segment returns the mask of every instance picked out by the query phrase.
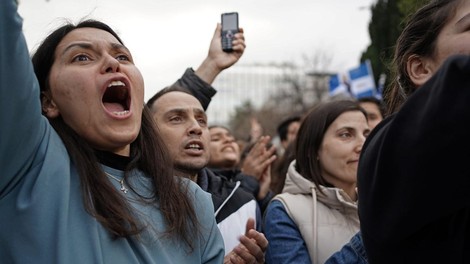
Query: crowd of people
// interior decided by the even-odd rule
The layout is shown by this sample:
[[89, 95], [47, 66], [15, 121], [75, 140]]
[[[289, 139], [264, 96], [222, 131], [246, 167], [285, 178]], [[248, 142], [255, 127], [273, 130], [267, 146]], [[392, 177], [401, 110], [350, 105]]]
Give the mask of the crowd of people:
[[[22, 19], [17, 12], [18, 3], [14, 0], [0, 0], [0, 132], [1, 173], [0, 180], [0, 262], [11, 263], [328, 263], [468, 263], [470, 259], [470, 210], [465, 191], [470, 187], [465, 127], [470, 115], [468, 110], [470, 79], [470, 0], [431, 0], [409, 18], [396, 44], [390, 85], [383, 100], [371, 97], [333, 100], [319, 103], [305, 113], [287, 118], [278, 124], [277, 135], [264, 135], [259, 127], [251, 133], [250, 142], [239, 143], [228, 126], [212, 125], [205, 112], [217, 91], [211, 84], [221, 72], [235, 64], [242, 56], [246, 47], [243, 28], [234, 36], [232, 53], [221, 49], [221, 25], [217, 24], [206, 57], [197, 69], [188, 68], [176, 82], [162, 89], [145, 102], [143, 78], [128, 49], [115, 31], [103, 22], [89, 19], [76, 24], [68, 23], [51, 32], [30, 56], [22, 31]], [[273, 136], [279, 138], [280, 146], [271, 144]]]

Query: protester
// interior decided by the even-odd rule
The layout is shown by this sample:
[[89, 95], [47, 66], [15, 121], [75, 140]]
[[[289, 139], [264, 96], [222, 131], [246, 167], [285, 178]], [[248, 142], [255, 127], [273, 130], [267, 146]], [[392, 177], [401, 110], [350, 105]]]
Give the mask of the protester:
[[[158, 92], [152, 99], [151, 109], [156, 122], [164, 140], [169, 148], [175, 169], [178, 176], [188, 178], [196, 182], [204, 190], [211, 193], [215, 211], [215, 218], [224, 240], [227, 256], [231, 257], [232, 251], [249, 263], [255, 260], [259, 263], [264, 263], [264, 251], [268, 243], [263, 234], [256, 231], [253, 226], [247, 229], [246, 224], [249, 219], [254, 219], [259, 226], [261, 219], [260, 211], [254, 196], [240, 187], [240, 181], [231, 181], [221, 175], [217, 175], [206, 167], [210, 157], [209, 147], [210, 137], [207, 124], [207, 117], [200, 102], [185, 88], [173, 85]], [[241, 249], [247, 248], [250, 254]], [[243, 246], [238, 245], [241, 241]]]
[[322, 263], [352, 237], [359, 229], [359, 220], [357, 212], [356, 174], [359, 157], [364, 141], [370, 131], [367, 121], [367, 115], [357, 102], [350, 100], [341, 100], [320, 104], [312, 109], [303, 120], [297, 135], [295, 160], [290, 164], [282, 194], [276, 195], [269, 205], [264, 218], [264, 230], [269, 243], [266, 255], [266, 263]]
[[208, 167], [213, 168], [230, 170], [238, 167], [241, 158], [240, 147], [237, 142], [234, 136], [229, 129], [223, 126], [219, 125], [212, 125], [214, 126], [209, 126], [210, 142], [209, 148], [210, 156]]
[[0, 1], [0, 74], [1, 136], [0, 147], [2, 172], [0, 179], [0, 244], [0, 255], [4, 263], [222, 263], [224, 255], [223, 241], [215, 221], [210, 197], [191, 181], [174, 176], [166, 147], [155, 127], [148, 109], [142, 106], [144, 95], [143, 78], [133, 62], [131, 54], [113, 30], [101, 22], [89, 20], [75, 25], [67, 24], [53, 31], [35, 51], [32, 65], [22, 31], [22, 20], [17, 13], [17, 3], [12, 0]]
[[[243, 28], [239, 28], [239, 32], [234, 35], [234, 39], [232, 43], [233, 51], [229, 53], [223, 51], [221, 45], [221, 25], [218, 24], [211, 41], [209, 51], [207, 56], [195, 72], [189, 67], [181, 78], [171, 86], [180, 87], [176, 89], [184, 88], [183, 91], [191, 94], [199, 100], [204, 110], [207, 110], [210, 102], [216, 91], [211, 85], [217, 76], [224, 70], [230, 67], [240, 59], [244, 52], [246, 46], [243, 32]], [[246, 171], [245, 175], [238, 170], [214, 171], [217, 174], [221, 174], [231, 180], [240, 181], [242, 188], [251, 193], [256, 197], [262, 212], [272, 197], [268, 184], [269, 178], [260, 180], [261, 176], [265, 173], [265, 168], [276, 158], [274, 155], [275, 148], [270, 148], [262, 154], [257, 154], [262, 150], [264, 150], [271, 138], [264, 137], [260, 140], [258, 134], [262, 130], [254, 118], [252, 118], [251, 138], [256, 138], [256, 147], [247, 162], [240, 161], [243, 165], [241, 170]], [[147, 105], [152, 106], [157, 98], [155, 94], [153, 97], [148, 100]], [[171, 89], [169, 86], [164, 89]]]
[[240, 181], [243, 188], [251, 193], [256, 197], [262, 213], [263, 213], [269, 202], [272, 198], [274, 194], [270, 191], [271, 177], [271, 164], [275, 161], [276, 157], [275, 153], [276, 148], [273, 146], [268, 147], [270, 136], [262, 136], [254, 143], [249, 145], [246, 150], [247, 154], [242, 160], [239, 146], [234, 137], [228, 128], [219, 125], [209, 126], [210, 140], [209, 148], [210, 152], [210, 158], [208, 167], [217, 174], [222, 175], [229, 179]]
[[[467, 125], [470, 120], [469, 104], [470, 100], [470, 58], [466, 56], [453, 57], [454, 54], [470, 55], [470, 39], [468, 31], [470, 24], [470, 0], [440, 0], [431, 2], [412, 16], [397, 42], [393, 63], [395, 75], [386, 99], [390, 112], [398, 112], [392, 117], [382, 122], [365, 147], [359, 169], [359, 184], [361, 232], [370, 263], [470, 263], [470, 223], [469, 219], [470, 205], [466, 192], [470, 186], [470, 169], [467, 165], [469, 159], [467, 137]], [[451, 184], [447, 188], [444, 183]]]
[[[230, 246], [226, 241], [226, 248], [231, 249], [235, 247], [239, 241], [243, 242], [235, 250], [226, 250], [226, 261], [232, 260], [236, 263], [249, 263], [254, 259], [259, 258], [264, 262], [264, 251], [266, 247], [267, 241], [263, 236], [258, 239], [257, 243], [244, 243], [248, 238], [240, 235], [242, 222], [239, 229], [229, 229], [231, 219], [236, 219], [236, 214], [234, 217], [224, 220], [231, 211], [240, 209], [239, 206], [244, 203], [233, 202], [230, 194], [233, 191], [242, 196], [242, 202], [247, 198], [251, 199], [254, 197], [242, 191], [235, 191], [240, 187], [245, 189], [249, 192], [258, 193], [260, 188], [257, 180], [252, 177], [245, 177], [239, 186], [234, 178], [226, 178], [211, 170], [204, 168], [199, 172], [205, 180], [198, 182], [206, 191], [212, 192], [213, 200], [216, 210], [220, 207], [220, 212], [216, 211], [217, 221], [224, 221], [223, 225], [219, 223], [219, 228], [225, 229], [225, 239], [230, 239]], [[173, 91], [177, 91], [191, 94], [198, 100], [204, 111], [208, 108], [211, 98], [215, 95], [216, 91], [211, 85], [217, 76], [225, 69], [231, 66], [238, 61], [244, 52], [245, 46], [243, 28], [239, 28], [239, 32], [234, 35], [234, 40], [232, 41], [233, 51], [229, 53], [223, 51], [221, 45], [221, 25], [218, 24], [211, 41], [209, 51], [207, 56], [195, 72], [190, 67], [177, 82], [154, 95], [148, 100], [147, 105], [155, 110], [156, 101], [163, 95]], [[251, 218], [246, 225], [246, 232], [253, 232], [256, 236], [257, 232], [253, 230]], [[220, 204], [227, 199], [229, 205]], [[187, 177], [192, 177], [184, 173], [180, 176]], [[260, 231], [260, 221], [257, 221], [258, 227]]]
[[277, 130], [277, 136], [279, 140], [278, 148], [277, 152], [279, 157], [275, 161], [272, 166], [272, 176], [271, 185], [270, 189], [276, 194], [278, 194], [282, 192], [287, 171], [291, 161], [294, 159], [294, 155], [295, 141], [301, 122], [301, 116], [297, 115], [289, 117], [285, 119], [278, 125]]
[[470, 157], [467, 151], [470, 147], [466, 140], [467, 134], [467, 124], [470, 120], [469, 104], [470, 100], [470, 39], [468, 35], [470, 0], [434, 0], [424, 6], [411, 16], [397, 41], [392, 67], [392, 83], [384, 97], [390, 116], [378, 125], [365, 144], [358, 170], [359, 210], [361, 222], [361, 230], [344, 249], [333, 256], [327, 263], [365, 263], [366, 258], [371, 263], [470, 263], [469, 201], [466, 192], [470, 186], [469, 178], [470, 168], [466, 165]]
[[277, 134], [279, 138], [280, 142], [280, 148], [281, 146], [280, 152], [283, 154], [285, 150], [290, 143], [295, 141], [298, 132], [299, 126], [300, 128], [301, 117], [296, 115], [295, 116], [291, 116], [287, 118], [280, 123], [277, 128]]
[[270, 188], [275, 195], [281, 193], [284, 187], [287, 172], [290, 164], [295, 158], [295, 141], [289, 143], [282, 156], [274, 162], [272, 172], [272, 176]]
[[362, 97], [357, 99], [360, 105], [360, 106], [364, 108], [368, 115], [368, 120], [370, 128], [372, 129], [376, 127], [378, 123], [379, 123], [384, 119], [385, 107], [381, 99], [379, 99], [373, 96], [369, 96], [371, 97]]

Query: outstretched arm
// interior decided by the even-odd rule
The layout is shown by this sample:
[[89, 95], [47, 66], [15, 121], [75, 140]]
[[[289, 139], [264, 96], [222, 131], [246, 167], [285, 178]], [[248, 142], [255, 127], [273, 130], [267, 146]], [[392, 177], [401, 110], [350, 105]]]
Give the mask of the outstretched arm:
[[233, 42], [233, 52], [227, 53], [222, 50], [221, 41], [221, 25], [218, 23], [210, 44], [209, 50], [207, 56], [195, 72], [190, 68], [187, 69], [183, 75], [175, 84], [187, 88], [191, 94], [195, 96], [201, 103], [204, 109], [207, 110], [209, 104], [216, 91], [211, 85], [217, 76], [224, 70], [236, 63], [241, 57], [245, 49], [245, 41], [242, 27], [240, 28], [240, 32], [235, 35]]
[[12, 182], [25, 175], [26, 168], [31, 167], [33, 158], [40, 159], [38, 154], [33, 152], [38, 151], [40, 142], [45, 133], [48, 122], [41, 115], [41, 109], [39, 97], [39, 86], [32, 65], [25, 38], [22, 32], [22, 19], [17, 11], [17, 3], [12, 0], [0, 0], [0, 7], [0, 129], [0, 166], [3, 170], [0, 174], [0, 193], [9, 193], [4, 188], [12, 188], [17, 185]]
[[233, 47], [233, 52], [223, 52], [221, 44], [221, 25], [222, 24], [218, 23], [212, 39], [210, 44], [209, 51], [207, 56], [202, 63], [195, 72], [196, 75], [207, 83], [212, 84], [215, 79], [223, 70], [228, 68], [234, 64], [240, 59], [244, 52], [246, 46], [243, 32], [243, 28], [240, 28], [239, 33], [236, 34], [232, 43]]

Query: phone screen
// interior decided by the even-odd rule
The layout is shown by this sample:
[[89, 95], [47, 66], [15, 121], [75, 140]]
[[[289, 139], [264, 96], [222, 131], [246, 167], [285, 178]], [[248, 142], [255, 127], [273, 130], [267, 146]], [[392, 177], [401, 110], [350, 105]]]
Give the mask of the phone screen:
[[238, 28], [238, 14], [236, 13], [225, 13], [227, 14], [223, 14], [222, 19], [223, 30], [237, 30]]

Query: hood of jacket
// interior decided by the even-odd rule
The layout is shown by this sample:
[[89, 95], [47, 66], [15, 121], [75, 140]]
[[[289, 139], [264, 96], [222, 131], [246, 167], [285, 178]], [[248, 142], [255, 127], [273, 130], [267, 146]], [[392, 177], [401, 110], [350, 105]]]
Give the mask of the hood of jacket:
[[315, 195], [318, 201], [322, 203], [331, 208], [336, 209], [343, 212], [357, 212], [357, 203], [355, 202], [341, 189], [333, 187], [327, 187], [320, 185], [321, 192], [320, 193], [314, 183], [308, 180], [298, 173], [295, 167], [296, 161], [295, 159], [290, 163], [287, 174], [284, 187], [283, 192], [294, 194], [298, 194]]

